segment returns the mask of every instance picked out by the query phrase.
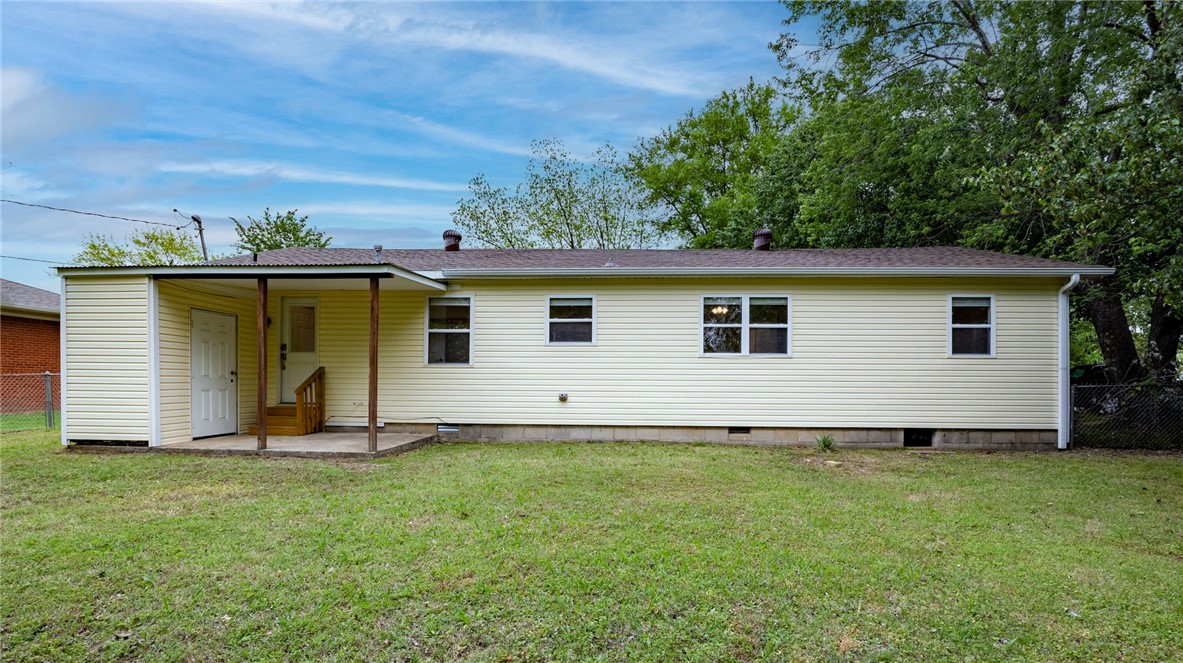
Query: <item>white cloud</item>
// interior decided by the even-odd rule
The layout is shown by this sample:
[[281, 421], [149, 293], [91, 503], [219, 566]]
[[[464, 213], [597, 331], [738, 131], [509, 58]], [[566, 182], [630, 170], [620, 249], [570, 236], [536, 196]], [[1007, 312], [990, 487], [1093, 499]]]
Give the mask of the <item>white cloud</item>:
[[678, 69], [654, 67], [619, 44], [595, 43], [570, 35], [560, 38], [536, 33], [483, 30], [475, 27], [452, 24], [407, 30], [399, 36], [407, 41], [455, 50], [467, 50], [541, 60], [606, 79], [623, 85], [670, 94], [688, 96], [701, 96], [704, 92], [699, 82]]
[[41, 75], [33, 69], [25, 67], [5, 67], [0, 70], [0, 86], [3, 90], [3, 94], [0, 100], [0, 109], [6, 114], [14, 110], [21, 105], [33, 99], [45, 90], [46, 84]]
[[93, 95], [82, 95], [65, 92], [52, 85], [41, 72], [25, 67], [5, 67], [0, 70], [0, 85], [3, 91], [3, 101], [0, 107], [0, 136], [7, 156], [22, 152], [25, 148], [70, 134], [85, 133], [126, 118], [130, 114], [126, 103]]
[[217, 161], [184, 163], [168, 162], [158, 166], [159, 172], [254, 178], [273, 178], [291, 181], [362, 186], [370, 186], [427, 191], [465, 191], [467, 185], [415, 179], [378, 176], [367, 174], [317, 169], [287, 164], [240, 160], [219, 160]]
[[530, 154], [528, 147], [517, 142], [509, 142], [474, 133], [461, 130], [432, 121], [425, 118], [401, 114], [398, 114], [407, 122], [423, 133], [451, 142], [494, 152], [519, 156], [526, 156]]
[[318, 215], [375, 217], [379, 219], [392, 218], [447, 219], [456, 206], [452, 205], [435, 205], [412, 201], [377, 202], [367, 201], [342, 201], [340, 202], [314, 203], [298, 206], [301, 214]]
[[[653, 45], [654, 31], [639, 25], [607, 34], [580, 25], [564, 26], [560, 16], [553, 16], [546, 33], [498, 26], [497, 21], [512, 22], [503, 10], [467, 6], [461, 12], [444, 5], [391, 4], [327, 5], [304, 3], [247, 3], [170, 4], [170, 13], [185, 8], [204, 17], [230, 16], [238, 29], [257, 32], [264, 38], [235, 43], [235, 47], [281, 61], [290, 67], [293, 40], [313, 47], [301, 63], [331, 77], [334, 72], [324, 56], [347, 47], [350, 42], [361, 38], [375, 45], [401, 49], [408, 46], [508, 56], [563, 67], [622, 85], [674, 95], [701, 97], [715, 88], [683, 60], [663, 60], [661, 50]], [[320, 33], [320, 39], [310, 39], [300, 31]], [[144, 6], [130, 5], [128, 11], [145, 11]], [[283, 30], [284, 39], [275, 39], [275, 30]], [[148, 5], [146, 10], [158, 14], [159, 7]], [[676, 38], [686, 40], [690, 35], [682, 33]], [[712, 30], [714, 26], [706, 23], [701, 29]], [[326, 41], [325, 35], [333, 35], [338, 39]]]
[[27, 202], [34, 202], [61, 197], [65, 193], [49, 182], [34, 175], [14, 169], [4, 163], [0, 172], [0, 191], [4, 198], [21, 200]]

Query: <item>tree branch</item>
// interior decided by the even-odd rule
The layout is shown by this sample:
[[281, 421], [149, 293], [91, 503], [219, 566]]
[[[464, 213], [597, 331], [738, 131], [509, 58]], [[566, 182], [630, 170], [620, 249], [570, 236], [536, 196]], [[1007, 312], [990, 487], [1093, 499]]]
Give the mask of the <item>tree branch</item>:
[[1133, 37], [1144, 43], [1150, 44], [1150, 38], [1143, 33], [1127, 26], [1112, 22], [1105, 22], [1102, 26], [1117, 30]]
[[988, 38], [981, 26], [980, 22], [974, 13], [970, 0], [953, 0], [952, 4], [956, 8], [966, 21], [969, 27], [977, 37], [981, 47], [987, 56], [993, 56], [993, 50]]

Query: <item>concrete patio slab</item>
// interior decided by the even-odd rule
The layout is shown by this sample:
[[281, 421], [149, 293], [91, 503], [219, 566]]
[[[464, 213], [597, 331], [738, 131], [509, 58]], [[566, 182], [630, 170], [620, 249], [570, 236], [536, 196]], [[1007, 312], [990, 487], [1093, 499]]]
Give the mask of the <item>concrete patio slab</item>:
[[347, 432], [343, 433], [319, 433], [302, 436], [267, 436], [267, 449], [257, 450], [257, 436], [244, 434], [199, 439], [149, 448], [148, 452], [178, 453], [212, 455], [247, 455], [322, 458], [373, 458], [400, 454], [420, 447], [436, 440], [436, 436], [400, 433], [379, 433], [378, 438], [378, 449], [376, 454], [368, 452], [368, 435], [364, 432]]

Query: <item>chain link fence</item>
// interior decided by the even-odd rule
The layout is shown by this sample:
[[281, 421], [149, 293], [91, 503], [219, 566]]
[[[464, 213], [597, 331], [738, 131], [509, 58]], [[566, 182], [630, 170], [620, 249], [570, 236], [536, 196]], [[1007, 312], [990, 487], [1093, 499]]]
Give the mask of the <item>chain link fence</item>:
[[0, 432], [9, 432], [27, 430], [60, 428], [60, 398], [61, 378], [60, 373], [0, 374]]
[[1183, 385], [1077, 385], [1072, 388], [1073, 408], [1073, 446], [1083, 448], [1160, 449], [1183, 450]]

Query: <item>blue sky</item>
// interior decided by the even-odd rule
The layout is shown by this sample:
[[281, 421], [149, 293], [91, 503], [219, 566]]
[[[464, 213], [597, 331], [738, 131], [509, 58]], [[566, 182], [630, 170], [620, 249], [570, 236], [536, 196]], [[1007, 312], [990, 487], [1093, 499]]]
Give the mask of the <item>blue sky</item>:
[[[174, 222], [173, 208], [203, 217], [212, 252], [229, 253], [235, 237], [228, 217], [260, 216], [263, 209], [298, 209], [340, 246], [436, 247], [470, 178], [482, 172], [495, 184], [512, 186], [521, 179], [532, 139], [560, 138], [575, 155], [588, 155], [607, 140], [625, 153], [639, 137], [652, 135], [723, 90], [776, 75], [780, 70], [767, 44], [779, 35], [787, 10], [773, 2], [683, 3], [348, 3], [2, 3], [0, 10], [3, 115], [0, 136], [2, 198], [154, 221]], [[56, 212], [1, 203], [3, 255], [67, 262], [90, 231], [125, 236], [140, 224]], [[46, 264], [4, 258], [3, 277], [56, 291], [59, 284]]]

